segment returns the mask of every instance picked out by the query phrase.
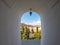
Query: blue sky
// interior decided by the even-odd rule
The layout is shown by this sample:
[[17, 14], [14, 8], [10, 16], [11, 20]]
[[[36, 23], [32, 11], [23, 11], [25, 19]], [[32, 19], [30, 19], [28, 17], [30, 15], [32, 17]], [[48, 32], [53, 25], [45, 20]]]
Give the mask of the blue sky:
[[31, 25], [41, 25], [41, 18], [38, 13], [32, 11], [32, 16], [30, 16], [29, 12], [24, 13], [22, 17], [21, 18], [21, 23], [23, 23]]

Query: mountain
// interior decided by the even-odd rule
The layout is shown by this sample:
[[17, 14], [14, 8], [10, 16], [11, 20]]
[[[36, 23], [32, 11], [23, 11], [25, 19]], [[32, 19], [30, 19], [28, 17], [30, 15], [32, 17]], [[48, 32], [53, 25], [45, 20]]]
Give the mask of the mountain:
[[20, 23], [20, 26], [24, 26], [33, 27], [42, 27], [39, 25], [29, 25], [24, 23]]

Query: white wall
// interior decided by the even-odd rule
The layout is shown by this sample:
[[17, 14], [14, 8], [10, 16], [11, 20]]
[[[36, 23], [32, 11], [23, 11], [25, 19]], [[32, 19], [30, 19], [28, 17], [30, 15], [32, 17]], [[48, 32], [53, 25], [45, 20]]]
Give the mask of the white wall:
[[0, 45], [20, 45], [21, 41], [20, 43], [19, 30], [18, 23], [19, 25], [18, 20], [18, 16], [20, 12], [18, 12], [17, 8], [13, 8], [15, 7], [11, 8], [7, 7], [4, 3], [0, 1]]
[[48, 10], [44, 16], [43, 15], [42, 24], [42, 28], [43, 32], [42, 30], [42, 36], [41, 45], [60, 45], [60, 3], [59, 3], [55, 5], [55, 7], [48, 9]]

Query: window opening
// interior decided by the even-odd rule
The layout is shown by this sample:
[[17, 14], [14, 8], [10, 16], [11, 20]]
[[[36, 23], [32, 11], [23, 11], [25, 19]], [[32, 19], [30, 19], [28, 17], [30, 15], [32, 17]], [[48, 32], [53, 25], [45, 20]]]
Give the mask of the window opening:
[[41, 38], [41, 18], [39, 14], [33, 11], [31, 11], [31, 8], [29, 12], [25, 12], [21, 18], [21, 24], [20, 22], [21, 26], [20, 24], [21, 32], [21, 37], [20, 35], [22, 41], [23, 40], [40, 40]]

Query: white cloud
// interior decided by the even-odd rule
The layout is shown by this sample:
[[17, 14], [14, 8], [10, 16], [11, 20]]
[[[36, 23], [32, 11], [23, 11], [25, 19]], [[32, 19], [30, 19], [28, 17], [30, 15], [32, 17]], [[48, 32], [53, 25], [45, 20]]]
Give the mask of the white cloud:
[[30, 23], [26, 23], [24, 24], [33, 25], [41, 25], [41, 21], [39, 19], [38, 21], [34, 21]]

